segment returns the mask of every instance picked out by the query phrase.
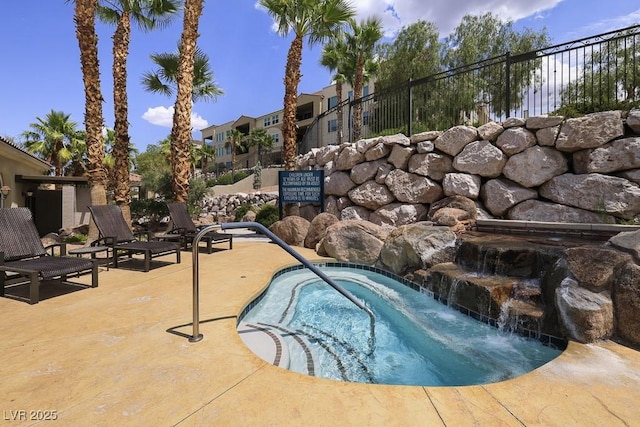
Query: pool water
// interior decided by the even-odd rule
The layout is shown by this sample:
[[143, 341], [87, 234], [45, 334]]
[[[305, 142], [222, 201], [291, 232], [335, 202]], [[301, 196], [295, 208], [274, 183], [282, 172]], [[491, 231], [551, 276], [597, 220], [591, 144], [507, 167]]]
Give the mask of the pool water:
[[374, 337], [371, 332], [370, 316], [306, 269], [290, 271], [275, 277], [261, 300], [247, 312], [242, 321], [277, 327], [288, 347], [290, 358], [290, 370], [308, 374], [308, 354], [300, 344], [303, 339], [313, 358], [313, 375], [337, 380], [367, 383], [442, 386], [481, 384], [496, 382], [519, 376], [544, 364], [558, 356], [562, 350], [543, 345], [539, 341], [505, 332], [478, 321], [442, 304], [426, 293], [419, 292], [391, 278], [374, 271], [342, 267], [322, 267], [322, 271], [366, 304], [375, 314]]

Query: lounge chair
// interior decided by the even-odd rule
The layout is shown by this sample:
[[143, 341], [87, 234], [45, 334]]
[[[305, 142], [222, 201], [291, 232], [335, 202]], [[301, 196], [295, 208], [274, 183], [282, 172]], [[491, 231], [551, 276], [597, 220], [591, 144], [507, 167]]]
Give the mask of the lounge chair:
[[152, 258], [172, 253], [176, 253], [176, 263], [180, 263], [180, 243], [150, 240], [148, 233], [146, 241], [140, 240], [135, 236], [127, 224], [119, 206], [115, 205], [95, 205], [89, 207], [94, 222], [99, 230], [100, 235], [99, 244], [112, 248], [113, 258], [113, 267], [118, 268], [118, 253], [124, 252], [130, 255], [138, 253], [144, 254], [144, 272], [150, 271], [150, 262]]
[[[19, 208], [0, 208], [0, 296], [5, 296], [5, 286], [7, 279], [24, 280], [20, 277], [25, 277], [29, 279], [29, 303], [34, 304], [39, 302], [39, 288], [42, 281], [58, 278], [62, 281], [74, 285], [78, 284], [67, 281], [67, 275], [90, 271], [92, 275], [91, 287], [98, 287], [98, 265], [90, 260], [66, 256], [66, 245], [62, 243], [44, 247], [32, 219], [31, 211], [27, 208], [21, 207]], [[53, 256], [55, 247], [59, 248], [59, 256]]]
[[[185, 250], [189, 250], [189, 245], [192, 245], [194, 239], [203, 227], [197, 227], [194, 223], [188, 211], [186, 204], [177, 202], [167, 204], [169, 211], [171, 220], [173, 224], [173, 228], [160, 238], [166, 238], [170, 239], [174, 236], [179, 236]], [[207, 252], [212, 254], [212, 244], [224, 242], [229, 242], [229, 249], [232, 249], [232, 245], [233, 235], [231, 234], [212, 231], [203, 236], [201, 240], [207, 243]]]

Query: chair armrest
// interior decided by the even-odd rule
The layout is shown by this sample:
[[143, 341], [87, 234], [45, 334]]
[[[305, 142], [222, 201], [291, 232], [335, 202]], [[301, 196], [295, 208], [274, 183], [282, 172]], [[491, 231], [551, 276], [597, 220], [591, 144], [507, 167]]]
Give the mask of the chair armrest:
[[102, 237], [98, 239], [92, 242], [91, 242], [90, 246], [103, 246], [114, 247], [116, 244], [116, 238], [114, 237]]
[[66, 254], [66, 243], [55, 243], [45, 247], [44, 249], [49, 252], [51, 256], [55, 256], [55, 248], [57, 247], [61, 248], [59, 250], [59, 255], [61, 256], [65, 256]]

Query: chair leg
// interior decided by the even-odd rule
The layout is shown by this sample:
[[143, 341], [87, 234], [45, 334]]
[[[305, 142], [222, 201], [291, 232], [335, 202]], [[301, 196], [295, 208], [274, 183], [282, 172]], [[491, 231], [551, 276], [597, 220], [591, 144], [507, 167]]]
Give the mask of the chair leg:
[[233, 239], [231, 236], [229, 239], [229, 249], [231, 250], [233, 247]]
[[176, 263], [179, 264], [181, 263], [181, 251], [179, 247], [176, 251]]
[[97, 260], [92, 260], [93, 267], [92, 268], [92, 287], [98, 287], [98, 262], [100, 262], [96, 259]]
[[150, 271], [150, 266], [151, 252], [149, 251], [145, 251], [144, 256], [144, 271], [146, 272]]
[[6, 274], [3, 270], [3, 272], [0, 272], [0, 296], [3, 297], [5, 296], [5, 286]]
[[30, 304], [35, 304], [39, 302], [39, 290], [40, 282], [37, 271], [29, 274], [30, 282]]
[[212, 252], [212, 245], [213, 239], [207, 239], [207, 250], [208, 254], [211, 254]]

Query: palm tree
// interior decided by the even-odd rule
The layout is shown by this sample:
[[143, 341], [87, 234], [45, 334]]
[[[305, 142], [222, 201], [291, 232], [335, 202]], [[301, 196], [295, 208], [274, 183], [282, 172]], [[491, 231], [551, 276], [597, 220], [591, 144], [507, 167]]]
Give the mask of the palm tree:
[[171, 144], [172, 186], [176, 202], [188, 203], [188, 196], [190, 173], [189, 159], [192, 135], [191, 124], [194, 78], [194, 65], [198, 33], [199, 21], [203, 8], [204, 0], [185, 0], [183, 24], [183, 28], [180, 42], [178, 72], [176, 77], [177, 89], [177, 98], [175, 103], [172, 129], [171, 134]]
[[260, 163], [265, 164], [262, 158], [262, 154], [266, 151], [267, 152], [271, 151], [275, 141], [273, 137], [267, 133], [266, 129], [260, 128], [255, 128], [250, 132], [248, 140], [249, 146], [257, 146], [257, 160], [256, 164]]
[[[169, 96], [173, 96], [176, 91], [176, 87], [179, 59], [179, 53], [158, 53], [150, 55], [151, 59], [159, 68], [154, 72], [147, 72], [143, 75], [142, 84], [148, 92], [163, 94]], [[194, 63], [193, 89], [192, 94], [193, 100], [215, 101], [217, 97], [224, 94], [223, 90], [216, 84], [213, 75], [207, 54], [196, 47]]]
[[54, 172], [55, 176], [63, 176], [65, 165], [74, 158], [74, 154], [73, 150], [78, 147], [77, 137], [80, 136], [76, 128], [77, 124], [70, 119], [70, 114], [65, 114], [64, 112], [51, 110], [44, 118], [37, 117], [37, 122], [29, 124], [30, 130], [23, 132], [24, 144], [25, 148], [31, 153], [36, 154], [54, 166]]
[[297, 91], [301, 76], [300, 71], [304, 38], [306, 37], [310, 46], [328, 39], [333, 35], [342, 31], [344, 25], [354, 14], [354, 10], [346, 0], [260, 0], [260, 5], [266, 8], [270, 16], [276, 21], [279, 35], [287, 36], [290, 31], [294, 31], [294, 38], [291, 43], [288, 53], [284, 81], [285, 89], [282, 126], [284, 150], [284, 161], [286, 170], [294, 170], [297, 153], [296, 113], [297, 103]]
[[135, 22], [142, 31], [148, 31], [167, 25], [179, 9], [180, 1], [176, 0], [102, 0], [97, 10], [99, 20], [116, 26], [113, 38], [113, 84], [115, 141], [112, 150], [115, 161], [115, 181], [116, 185], [114, 195], [116, 203], [121, 207], [125, 219], [130, 223], [130, 196], [129, 177], [130, 153], [129, 149], [130, 143], [128, 131], [127, 66], [132, 22]]
[[229, 134], [229, 138], [225, 144], [225, 148], [230, 148], [232, 157], [231, 161], [232, 165], [232, 180], [235, 175], [235, 170], [236, 156], [237, 152], [243, 148], [243, 142], [245, 135], [241, 131], [237, 129], [233, 129]]
[[[74, 20], [76, 27], [76, 36], [78, 41], [85, 94], [85, 122], [87, 157], [87, 173], [91, 187], [91, 205], [106, 205], [106, 193], [105, 189], [106, 175], [103, 165], [104, 151], [102, 132], [103, 121], [102, 106], [103, 99], [101, 93], [97, 43], [98, 39], [95, 30], [95, 16], [98, 5], [98, 0], [75, 0]], [[90, 222], [88, 241], [98, 240], [98, 233], [94, 223]]]
[[[368, 62], [370, 66], [373, 61], [374, 51], [377, 42], [382, 38], [383, 34], [381, 21], [377, 18], [371, 17], [358, 24], [354, 19], [350, 19], [349, 23], [351, 31], [346, 34], [345, 39], [348, 50], [354, 61], [354, 75], [353, 88], [355, 101], [362, 98], [363, 89], [365, 77], [365, 70]], [[353, 114], [353, 130], [352, 141], [354, 142], [360, 139], [362, 124], [362, 103], [359, 102], [354, 105]]]
[[342, 103], [343, 85], [347, 80], [346, 71], [347, 63], [346, 65], [347, 56], [344, 33], [339, 33], [324, 46], [320, 62], [325, 67], [331, 71], [336, 73], [332, 76], [336, 86], [336, 94], [337, 104], [336, 108], [337, 122], [337, 138], [336, 142], [339, 146], [343, 141], [343, 108]]
[[208, 166], [210, 159], [215, 161], [216, 155], [215, 149], [212, 145], [208, 145], [206, 142], [201, 145], [194, 146], [199, 152], [200, 157], [201, 161], [201, 169], [204, 174]]

